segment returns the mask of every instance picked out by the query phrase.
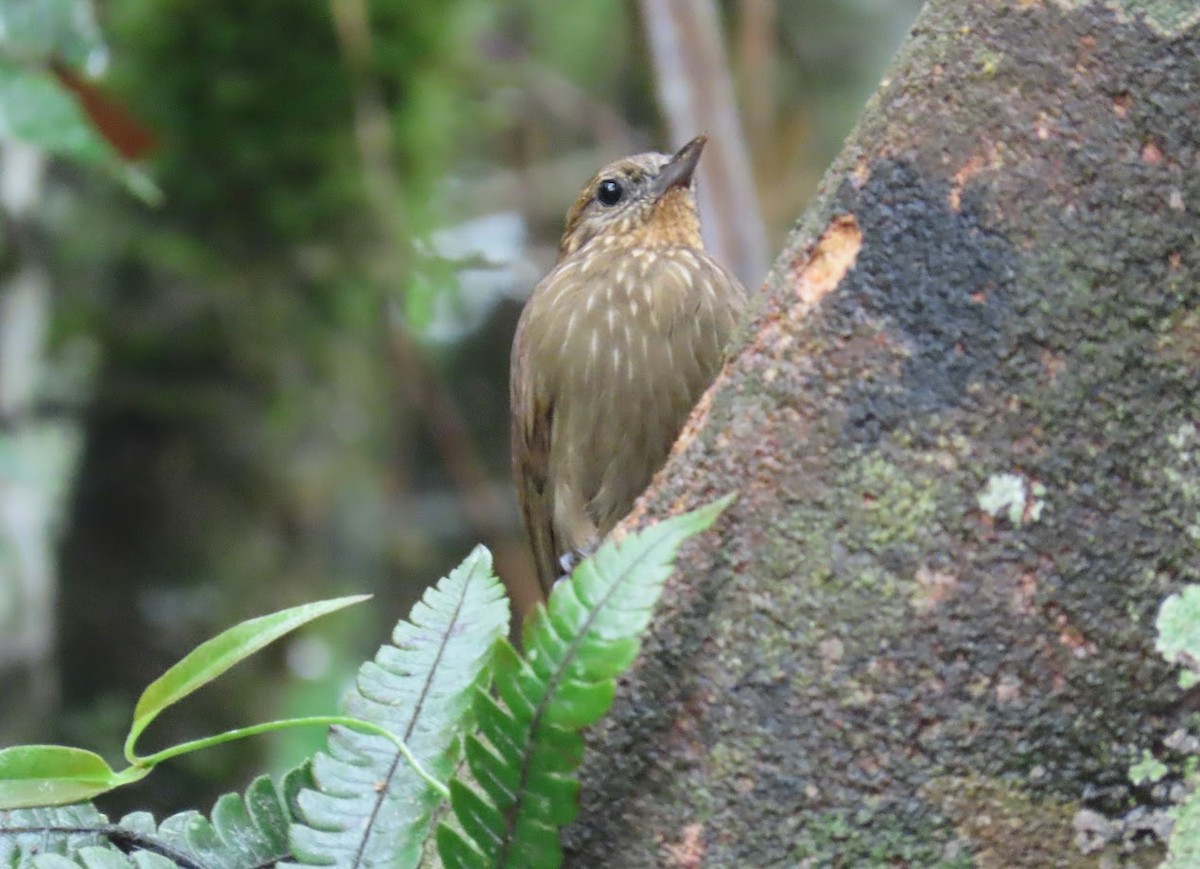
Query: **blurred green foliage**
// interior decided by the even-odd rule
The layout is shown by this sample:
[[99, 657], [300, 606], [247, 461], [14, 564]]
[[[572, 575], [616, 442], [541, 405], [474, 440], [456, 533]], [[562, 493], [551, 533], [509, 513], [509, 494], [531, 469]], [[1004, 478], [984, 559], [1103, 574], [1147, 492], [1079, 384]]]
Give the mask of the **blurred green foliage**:
[[76, 103], [53, 79], [47, 72], [28, 68], [17, 62], [0, 57], [0, 98], [6, 110], [0, 117], [0, 138], [31, 142], [51, 153], [86, 162], [103, 163], [114, 158], [111, 148], [93, 129]]
[[8, 0], [0, 9], [0, 43], [3, 47], [3, 53], [11, 60], [37, 61], [55, 55], [72, 65], [83, 66], [98, 52], [103, 51], [103, 42], [90, 5], [74, 0]]
[[[141, 203], [107, 175], [59, 161], [38, 217], [39, 239], [54, 273], [56, 341], [87, 334], [101, 346], [102, 366], [86, 412], [87, 446], [63, 551], [61, 620], [64, 709], [51, 736], [105, 751], [115, 740], [112, 709], [221, 623], [342, 591], [378, 590], [382, 596], [363, 622], [230, 674], [233, 684], [185, 719], [163, 721], [173, 740], [270, 715], [281, 705], [300, 715], [339, 692], [349, 663], [380, 641], [380, 629], [477, 540], [435, 431], [409, 388], [432, 375], [444, 383], [491, 484], [507, 492], [507, 346], [526, 282], [507, 288], [476, 330], [422, 350], [427, 371], [413, 371], [396, 351], [397, 327], [420, 336], [442, 294], [458, 292], [458, 268], [425, 242], [435, 232], [500, 210], [516, 213], [528, 235], [518, 255], [533, 276], [548, 267], [564, 210], [596, 163], [623, 148], [664, 146], [637, 6], [601, 0], [364, 0], [367, 28], [355, 29], [358, 0], [99, 0], [97, 29], [83, 16], [76, 31], [55, 23], [89, 8], [83, 0], [6, 0], [0, 11], [8, 41], [0, 55], [0, 89], [55, 87], [39, 62], [51, 54], [83, 70], [109, 65], [100, 83], [156, 133], [157, 145], [144, 166], [163, 193], [157, 208]], [[918, 2], [825, 1], [775, 5], [763, 57], [745, 57], [744, 7], [729, 1], [721, 5], [763, 205], [774, 238], [781, 238], [876, 80]], [[208, 754], [156, 779], [155, 794], [130, 793], [132, 802], [195, 805], [206, 787], [228, 786], [230, 771], [256, 766], [233, 754]], [[72, 134], [64, 91], [38, 96], [28, 118], [43, 149]], [[522, 545], [514, 506], [509, 498], [500, 523], [513, 547]], [[265, 678], [288, 667], [298, 689]], [[123, 625], [130, 642], [112, 647], [113, 624]], [[279, 747], [281, 764], [310, 747]]]

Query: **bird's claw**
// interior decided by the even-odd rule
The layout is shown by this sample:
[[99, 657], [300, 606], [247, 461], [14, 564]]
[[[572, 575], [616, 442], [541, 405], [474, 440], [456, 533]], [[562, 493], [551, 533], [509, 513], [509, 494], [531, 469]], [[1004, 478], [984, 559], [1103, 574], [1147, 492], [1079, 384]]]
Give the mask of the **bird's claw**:
[[591, 556], [594, 550], [593, 546], [584, 548], [578, 548], [569, 550], [561, 554], [558, 560], [559, 567], [562, 572], [560, 576], [554, 581], [554, 587], [570, 576], [573, 570], [585, 559]]
[[571, 572], [581, 559], [580, 554], [577, 550], [568, 550], [560, 555], [558, 563], [564, 577], [570, 574]]

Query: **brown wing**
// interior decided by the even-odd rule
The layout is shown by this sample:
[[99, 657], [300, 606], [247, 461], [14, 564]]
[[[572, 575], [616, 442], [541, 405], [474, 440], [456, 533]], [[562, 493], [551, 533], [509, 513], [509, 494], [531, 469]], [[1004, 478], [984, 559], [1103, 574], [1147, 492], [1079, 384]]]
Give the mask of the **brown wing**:
[[548, 471], [554, 412], [552, 399], [538, 386], [545, 382], [529, 369], [529, 349], [525, 337], [528, 314], [528, 308], [518, 324], [513, 344], [510, 368], [511, 440], [513, 473], [520, 507], [532, 550], [540, 584], [547, 596], [560, 571], [557, 559], [562, 550], [554, 530], [554, 505], [553, 488]]

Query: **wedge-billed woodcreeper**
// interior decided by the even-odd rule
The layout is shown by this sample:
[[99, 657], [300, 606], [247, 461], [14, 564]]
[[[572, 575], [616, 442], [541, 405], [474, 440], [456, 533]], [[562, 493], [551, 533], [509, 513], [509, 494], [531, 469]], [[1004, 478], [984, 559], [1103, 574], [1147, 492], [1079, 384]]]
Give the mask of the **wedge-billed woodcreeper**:
[[690, 411], [721, 368], [727, 343], [746, 300], [742, 285], [704, 250], [695, 196], [695, 170], [707, 139], [701, 135], [672, 155], [643, 153], [608, 164], [587, 183], [569, 210], [555, 266], [533, 291], [521, 315], [512, 347], [510, 380], [512, 456], [519, 501], [541, 584], [546, 594], [562, 571], [563, 559], [587, 553], [625, 516], [664, 462]]

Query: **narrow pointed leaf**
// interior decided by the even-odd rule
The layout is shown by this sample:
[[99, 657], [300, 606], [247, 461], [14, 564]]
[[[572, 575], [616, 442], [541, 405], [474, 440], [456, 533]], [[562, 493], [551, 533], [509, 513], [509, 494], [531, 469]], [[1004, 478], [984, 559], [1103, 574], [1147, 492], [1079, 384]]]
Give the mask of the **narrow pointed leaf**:
[[201, 644], [149, 685], [143, 692], [136, 706], [132, 726], [126, 742], [126, 754], [132, 759], [136, 740], [157, 715], [277, 639], [315, 619], [345, 607], [368, 599], [370, 595], [355, 595], [306, 604], [242, 622]]

